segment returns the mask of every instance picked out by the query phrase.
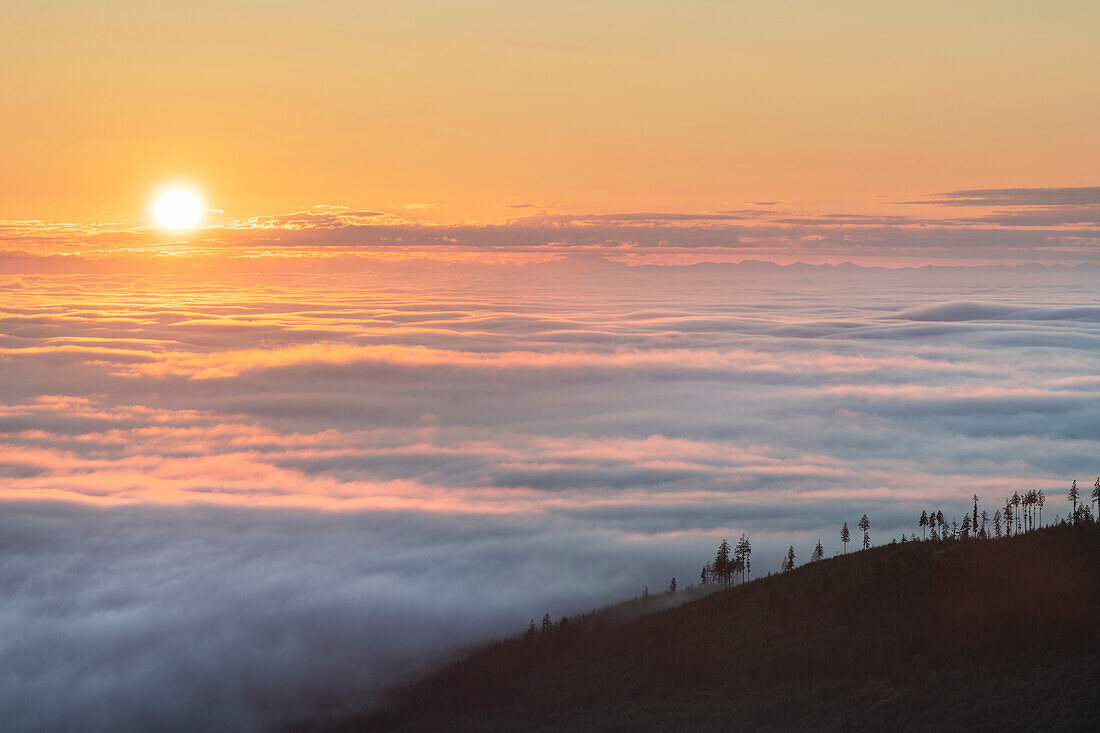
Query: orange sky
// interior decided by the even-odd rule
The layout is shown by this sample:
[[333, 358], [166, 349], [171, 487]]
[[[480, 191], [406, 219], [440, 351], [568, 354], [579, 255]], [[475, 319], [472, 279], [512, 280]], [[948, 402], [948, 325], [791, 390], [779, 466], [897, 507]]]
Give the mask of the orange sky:
[[205, 192], [208, 205], [238, 219], [296, 211], [321, 203], [392, 212], [439, 223], [500, 221], [525, 210], [575, 213], [712, 211], [773, 199], [813, 211], [867, 211], [876, 202], [964, 188], [1089, 186], [1100, 166], [1096, 121], [1100, 116], [1100, 4], [1093, 2], [756, 3], [726, 2], [372, 2], [139, 4], [112, 0], [96, 3], [48, 1], [7, 3], [0, 38], [0, 219], [144, 224], [151, 194], [167, 181], [188, 181]]

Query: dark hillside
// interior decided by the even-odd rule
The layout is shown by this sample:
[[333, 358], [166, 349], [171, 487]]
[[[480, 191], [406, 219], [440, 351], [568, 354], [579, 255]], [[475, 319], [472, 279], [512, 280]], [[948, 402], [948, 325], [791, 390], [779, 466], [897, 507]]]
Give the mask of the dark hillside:
[[616, 625], [597, 615], [534, 639], [513, 639], [492, 644], [401, 692], [388, 710], [338, 725], [344, 730], [793, 729], [964, 729], [1094, 730], [1100, 715], [1100, 528], [1093, 526], [1047, 528], [1007, 539], [908, 543], [889, 545], [815, 563]]

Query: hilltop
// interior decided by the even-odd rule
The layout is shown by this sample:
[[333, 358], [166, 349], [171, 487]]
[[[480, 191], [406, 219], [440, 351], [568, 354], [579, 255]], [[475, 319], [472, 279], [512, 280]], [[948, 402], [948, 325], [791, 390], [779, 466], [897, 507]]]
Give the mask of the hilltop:
[[351, 731], [414, 730], [483, 730], [872, 729], [1090, 730], [1100, 708], [1100, 526], [1055, 526], [1004, 539], [914, 542], [888, 545], [816, 562], [726, 590], [700, 594], [680, 605], [646, 614], [658, 601], [637, 601], [591, 615], [533, 638], [512, 638], [490, 644], [397, 693], [387, 709], [324, 728]]

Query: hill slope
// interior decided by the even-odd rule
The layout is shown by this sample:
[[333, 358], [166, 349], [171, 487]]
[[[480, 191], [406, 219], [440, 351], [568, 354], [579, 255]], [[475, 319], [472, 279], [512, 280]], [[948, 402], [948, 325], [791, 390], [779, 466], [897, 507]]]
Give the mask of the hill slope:
[[534, 641], [511, 639], [488, 645], [398, 694], [391, 707], [372, 716], [343, 721], [341, 730], [804, 729], [970, 729], [1089, 730], [1100, 715], [1100, 528], [1062, 526], [1007, 539], [889, 545], [816, 563], [618, 624], [600, 613]]

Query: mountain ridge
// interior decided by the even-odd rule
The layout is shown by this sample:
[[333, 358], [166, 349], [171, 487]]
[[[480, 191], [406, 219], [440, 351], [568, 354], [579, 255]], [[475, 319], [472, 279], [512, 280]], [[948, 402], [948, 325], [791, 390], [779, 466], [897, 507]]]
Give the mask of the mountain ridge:
[[912, 542], [886, 545], [819, 561], [735, 587], [703, 594], [678, 606], [614, 623], [598, 614], [532, 637], [497, 640], [395, 693], [387, 708], [304, 726], [298, 730], [571, 730], [694, 729], [705, 730], [868, 729], [976, 729], [1089, 730], [1100, 705], [1100, 590], [1100, 526], [1047, 527], [1010, 538]]

